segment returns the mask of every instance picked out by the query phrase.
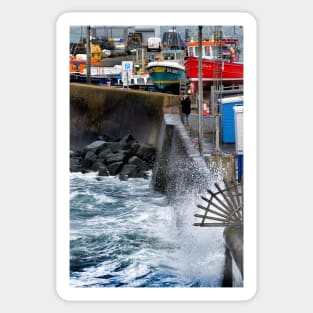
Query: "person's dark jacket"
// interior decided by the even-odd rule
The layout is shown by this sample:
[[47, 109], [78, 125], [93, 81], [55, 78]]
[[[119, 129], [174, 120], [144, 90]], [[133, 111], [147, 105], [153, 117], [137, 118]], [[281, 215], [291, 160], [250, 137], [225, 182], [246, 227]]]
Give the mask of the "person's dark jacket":
[[191, 112], [191, 101], [189, 97], [185, 97], [187, 98], [181, 100], [182, 109], [182, 113], [186, 114], [190, 114]]

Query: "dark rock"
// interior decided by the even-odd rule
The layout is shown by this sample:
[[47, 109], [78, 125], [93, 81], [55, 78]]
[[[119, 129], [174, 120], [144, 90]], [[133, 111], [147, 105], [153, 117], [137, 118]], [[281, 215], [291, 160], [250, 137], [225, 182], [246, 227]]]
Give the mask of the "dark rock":
[[100, 167], [104, 166], [104, 159], [96, 159], [92, 165], [91, 168], [92, 171], [98, 171]]
[[110, 176], [110, 173], [108, 169], [105, 165], [103, 165], [99, 167], [98, 172], [98, 176]]
[[91, 171], [87, 169], [82, 169], [81, 173], [84, 174], [92, 172]]
[[130, 134], [125, 135], [122, 139], [110, 135], [104, 134], [97, 137], [96, 140], [91, 143], [80, 150], [70, 149], [70, 172], [78, 172], [87, 173], [91, 171], [98, 171], [99, 176], [116, 175], [122, 170], [120, 175], [120, 179], [127, 179], [130, 177], [143, 177], [147, 178], [146, 172], [153, 167], [156, 151], [152, 145], [146, 144], [141, 144], [136, 141], [134, 137]]
[[129, 149], [131, 144], [134, 142], [135, 142], [135, 138], [130, 134], [129, 134], [125, 136], [120, 140], [119, 144], [120, 143], [123, 149]]
[[92, 167], [93, 164], [97, 158], [97, 155], [92, 151], [88, 151], [85, 156], [83, 163], [83, 167], [88, 169]]
[[118, 151], [122, 150], [122, 145], [118, 142], [108, 142], [106, 146], [108, 148], [114, 153], [118, 152]]
[[143, 173], [144, 174], [135, 164], [125, 164], [121, 170], [119, 174], [119, 178], [122, 180], [125, 180], [129, 178], [134, 178], [143, 177]]
[[86, 152], [87, 151], [91, 151], [97, 153], [104, 148], [107, 143], [106, 141], [101, 140], [97, 140], [93, 142], [85, 147]]
[[105, 148], [99, 152], [98, 157], [100, 159], [106, 159], [107, 156], [112, 154], [112, 152], [109, 148]]
[[82, 159], [79, 157], [73, 157], [71, 158], [70, 159], [70, 172], [79, 172], [81, 171], [83, 167], [82, 166]]
[[141, 144], [139, 148], [136, 153], [137, 156], [146, 162], [146, 163], [150, 169], [153, 167], [154, 159], [155, 161], [156, 149], [151, 145], [145, 144]]
[[[134, 142], [130, 144], [129, 148], [125, 150], [125, 162], [127, 162], [127, 160], [136, 155], [136, 153], [140, 146], [140, 144], [136, 142]], [[128, 145], [124, 146], [127, 147], [127, 146]]]
[[70, 150], [70, 157], [83, 157], [85, 154], [85, 152], [80, 150]]
[[110, 154], [108, 154], [105, 159], [105, 163], [108, 164], [119, 162], [123, 162], [125, 157], [125, 153], [123, 151], [119, 151], [121, 152]]
[[128, 175], [126, 174], [121, 174], [120, 172], [119, 177], [119, 179], [122, 181], [127, 181], [128, 179]]
[[140, 147], [140, 144], [138, 142], [135, 142], [131, 143], [131, 144], [129, 149], [135, 153], [137, 152]]
[[122, 168], [123, 164], [123, 162], [115, 162], [117, 163], [112, 163], [107, 166], [107, 168], [111, 176], [113, 176], [117, 175], [121, 168]]
[[149, 170], [149, 168], [145, 162], [137, 156], [135, 156], [131, 157], [128, 161], [128, 164], [132, 164], [136, 165], [141, 172], [143, 172]]

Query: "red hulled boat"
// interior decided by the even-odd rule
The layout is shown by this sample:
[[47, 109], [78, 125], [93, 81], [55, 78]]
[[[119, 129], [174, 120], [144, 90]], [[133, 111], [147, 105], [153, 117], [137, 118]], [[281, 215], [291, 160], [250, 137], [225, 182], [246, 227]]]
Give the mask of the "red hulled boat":
[[[235, 50], [238, 39], [224, 39], [219, 41], [213, 41], [206, 40], [202, 41], [202, 74], [203, 88], [206, 89], [213, 85], [214, 81], [221, 80], [224, 86], [237, 85], [243, 85], [244, 68], [243, 63], [236, 61], [236, 54]], [[198, 41], [195, 41], [187, 43], [187, 54], [188, 56], [185, 62], [185, 69], [187, 77], [197, 91], [198, 87], [198, 67], [199, 45]]]

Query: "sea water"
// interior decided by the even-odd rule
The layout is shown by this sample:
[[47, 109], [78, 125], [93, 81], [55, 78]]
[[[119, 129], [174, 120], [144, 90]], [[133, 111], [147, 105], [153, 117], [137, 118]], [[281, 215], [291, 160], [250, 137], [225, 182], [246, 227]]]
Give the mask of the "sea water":
[[196, 213], [195, 199], [188, 199], [188, 190], [184, 200], [179, 206], [169, 205], [166, 196], [154, 191], [151, 187], [151, 179], [130, 179], [126, 181], [121, 181], [116, 177], [100, 177], [95, 173], [70, 173], [70, 287], [220, 287], [222, 282], [224, 266], [224, 248], [221, 230], [196, 227], [192, 225], [194, 221], [193, 214]]

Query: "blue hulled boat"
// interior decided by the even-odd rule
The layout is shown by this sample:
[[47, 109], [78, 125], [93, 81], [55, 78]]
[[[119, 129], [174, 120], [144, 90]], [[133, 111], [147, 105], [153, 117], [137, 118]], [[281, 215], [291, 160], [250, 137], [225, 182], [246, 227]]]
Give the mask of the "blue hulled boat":
[[162, 50], [160, 55], [155, 56], [155, 60], [148, 63], [147, 68], [150, 77], [153, 83], [158, 90], [165, 92], [171, 92], [177, 94], [179, 93], [180, 86], [181, 82], [188, 83], [187, 77], [185, 72], [184, 61], [184, 50]]

